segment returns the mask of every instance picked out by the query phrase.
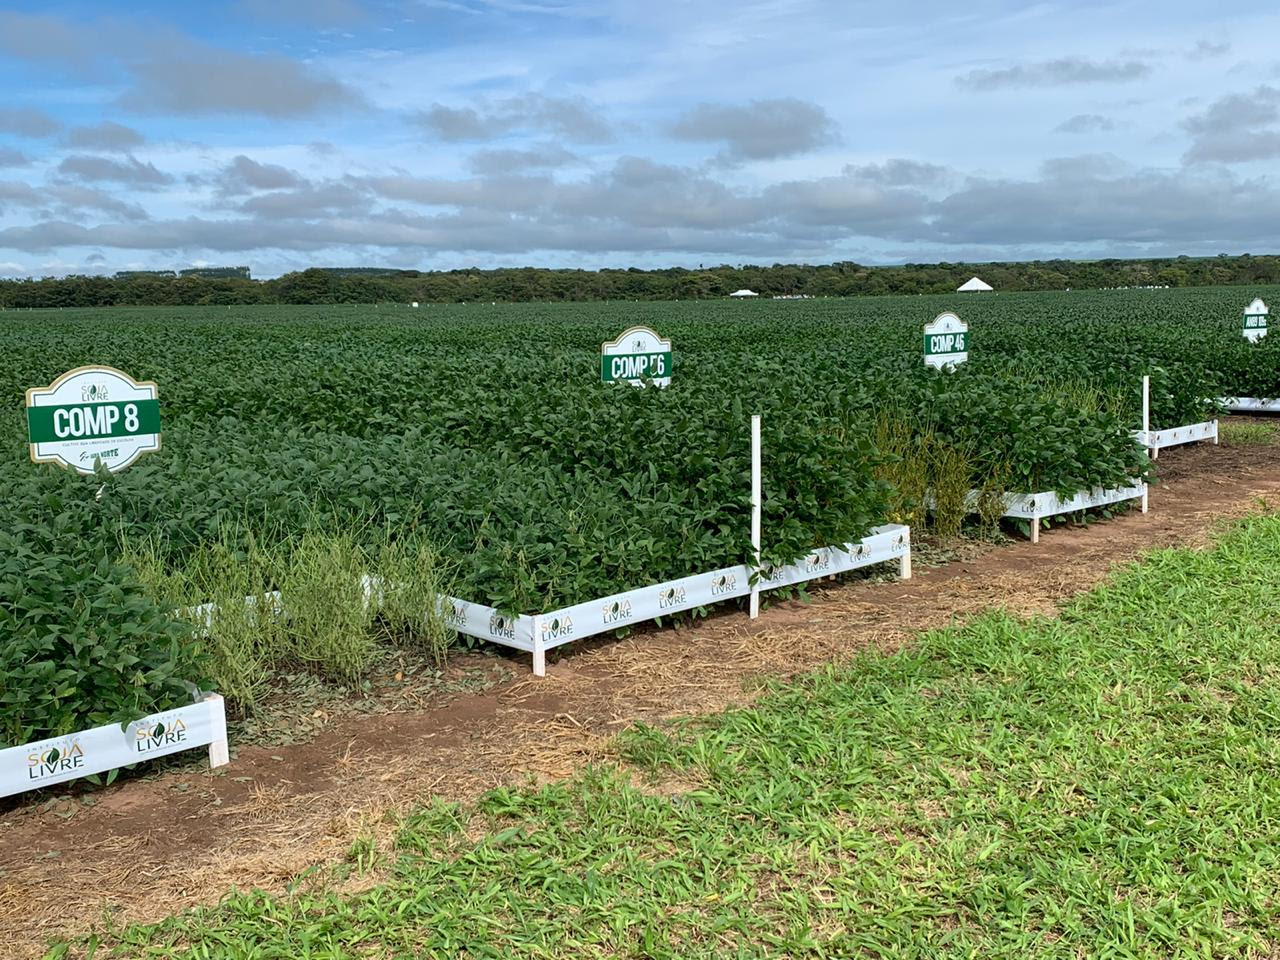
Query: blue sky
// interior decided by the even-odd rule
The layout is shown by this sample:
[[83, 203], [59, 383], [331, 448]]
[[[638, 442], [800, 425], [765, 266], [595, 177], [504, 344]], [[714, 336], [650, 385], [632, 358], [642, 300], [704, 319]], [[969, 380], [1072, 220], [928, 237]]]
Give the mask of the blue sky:
[[200, 3], [12, 3], [0, 2], [0, 277], [246, 263], [261, 277], [313, 265], [383, 265], [429, 269], [477, 265], [652, 266], [755, 262], [891, 262], [1280, 251], [1280, 12], [1273, 3], [1252, 2], [894, 3], [762, 0], [214, 0]]

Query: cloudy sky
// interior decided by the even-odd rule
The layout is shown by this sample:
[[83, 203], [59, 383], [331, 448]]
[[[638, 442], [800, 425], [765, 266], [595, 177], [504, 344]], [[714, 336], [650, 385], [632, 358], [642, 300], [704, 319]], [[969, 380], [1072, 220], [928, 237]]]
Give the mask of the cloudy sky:
[[1098, 2], [772, 0], [206, 0], [201, 2], [0, 2], [0, 276], [249, 263], [258, 277], [318, 264], [448, 268], [476, 265], [647, 266], [851, 259], [866, 263], [1280, 251], [1280, 10], [1273, 0]]

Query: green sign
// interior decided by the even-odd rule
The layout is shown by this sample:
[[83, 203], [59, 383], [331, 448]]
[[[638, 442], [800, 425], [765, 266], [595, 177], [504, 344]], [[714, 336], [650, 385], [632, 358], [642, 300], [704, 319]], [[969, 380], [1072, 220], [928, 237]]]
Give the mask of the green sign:
[[132, 402], [30, 407], [27, 411], [29, 442], [34, 443], [53, 443], [70, 439], [127, 437], [158, 433], [161, 425], [158, 400], [141, 400]]
[[947, 312], [940, 315], [924, 327], [923, 344], [924, 364], [940, 369], [946, 369], [967, 361], [969, 345], [969, 329], [954, 313]]
[[1267, 335], [1269, 310], [1266, 303], [1257, 297], [1245, 310], [1242, 332], [1244, 337], [1252, 342], [1256, 342]]
[[34, 462], [56, 463], [86, 475], [93, 473], [100, 462], [110, 473], [123, 470], [144, 454], [160, 449], [160, 414], [157, 388], [154, 383], [135, 381], [126, 374], [111, 367], [79, 367], [62, 375], [47, 388], [32, 388], [27, 391], [27, 423], [31, 457]]
[[925, 356], [942, 355], [947, 355], [959, 353], [967, 353], [970, 333], [966, 330], [950, 333], [924, 334], [924, 352]]
[[601, 357], [601, 380], [606, 383], [623, 382], [642, 387], [650, 383], [663, 387], [670, 384], [673, 366], [672, 344], [647, 327], [633, 327], [620, 335], [616, 340], [602, 344]]

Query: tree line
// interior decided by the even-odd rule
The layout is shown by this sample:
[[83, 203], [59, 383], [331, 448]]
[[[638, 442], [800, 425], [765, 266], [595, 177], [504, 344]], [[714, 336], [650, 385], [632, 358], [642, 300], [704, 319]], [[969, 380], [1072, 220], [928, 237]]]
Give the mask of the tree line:
[[950, 263], [867, 266], [847, 261], [826, 264], [722, 265], [701, 269], [617, 269], [587, 270], [534, 268], [470, 269], [443, 271], [385, 270], [374, 268], [313, 268], [266, 280], [247, 279], [247, 267], [174, 274], [159, 271], [124, 273], [112, 277], [87, 275], [0, 280], [0, 308], [96, 307], [122, 305], [332, 304], [340, 303], [413, 302], [648, 300], [717, 298], [745, 288], [764, 296], [860, 296], [947, 293], [976, 274], [1000, 292], [1147, 286], [1177, 287], [1234, 284], [1280, 284], [1280, 256], [1244, 255], [1206, 258], [1076, 261], [1064, 260], [974, 264]]

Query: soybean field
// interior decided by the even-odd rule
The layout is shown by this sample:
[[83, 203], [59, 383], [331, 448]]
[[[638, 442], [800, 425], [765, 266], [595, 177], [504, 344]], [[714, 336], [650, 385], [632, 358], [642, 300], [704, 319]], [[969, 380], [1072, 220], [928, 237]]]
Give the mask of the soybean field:
[[[1, 629], [15, 641], [0, 655], [0, 747], [183, 701], [188, 681], [210, 680], [247, 708], [272, 657], [287, 655], [356, 677], [378, 647], [330, 637], [309, 647], [279, 636], [283, 654], [261, 638], [200, 639], [181, 616], [182, 605], [279, 589], [307, 558], [330, 567], [307, 582], [319, 597], [344, 575], [391, 565], [406, 578], [514, 613], [534, 613], [750, 559], [748, 418], [763, 417], [764, 483], [763, 559], [791, 563], [817, 546], [850, 542], [888, 520], [953, 534], [965, 512], [941, 509], [956, 492], [1074, 492], [1129, 483], [1152, 470], [1130, 433], [1140, 425], [1140, 378], [1151, 376], [1153, 428], [1210, 420], [1219, 396], [1280, 396], [1280, 340], [1249, 343], [1240, 335], [1241, 310], [1254, 295], [1276, 302], [1278, 289], [1212, 288], [800, 301], [408, 306], [133, 308], [2, 313], [5, 456], [0, 461]], [[86, 478], [28, 461], [22, 392], [88, 363], [107, 364], [159, 385], [164, 447], [119, 475]], [[600, 383], [600, 344], [641, 323], [674, 341], [673, 382], [666, 390]], [[970, 361], [951, 373], [926, 369], [921, 360], [921, 327], [943, 310], [955, 310], [970, 325]]]

